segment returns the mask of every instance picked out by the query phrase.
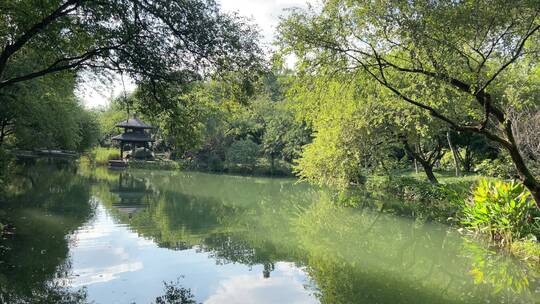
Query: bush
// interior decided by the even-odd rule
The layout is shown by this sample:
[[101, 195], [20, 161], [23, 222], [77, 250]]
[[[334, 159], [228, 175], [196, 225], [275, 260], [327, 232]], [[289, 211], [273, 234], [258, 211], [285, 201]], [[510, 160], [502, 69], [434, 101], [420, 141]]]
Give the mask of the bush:
[[438, 168], [442, 170], [451, 171], [455, 170], [455, 164], [453, 154], [451, 151], [446, 151], [443, 155], [439, 161], [439, 165]]
[[509, 157], [507, 156], [502, 156], [499, 158], [493, 159], [485, 159], [475, 167], [475, 171], [480, 174], [486, 176], [502, 178], [512, 178], [516, 177], [516, 171]]
[[388, 180], [384, 178], [374, 179], [369, 179], [366, 185], [367, 190], [378, 191], [384, 190], [388, 194], [394, 195], [409, 201], [428, 202], [440, 201], [451, 202], [464, 197], [469, 190], [472, 183], [466, 181], [460, 182], [456, 182], [449, 184], [433, 184], [429, 182], [409, 177], [398, 177], [393, 179]]
[[136, 148], [134, 152], [128, 152], [125, 156], [133, 159], [142, 160], [142, 159], [149, 160], [154, 159], [154, 153], [151, 151], [147, 149], [141, 148]]
[[108, 161], [112, 159], [119, 159], [120, 157], [120, 151], [117, 149], [111, 148], [97, 147], [92, 149], [90, 153], [90, 157], [91, 161], [97, 164], [104, 165], [108, 164]]
[[257, 162], [257, 159], [260, 153], [260, 149], [259, 145], [248, 139], [236, 141], [232, 144], [226, 152], [226, 158], [227, 164], [229, 169], [240, 169], [242, 170], [247, 169], [247, 171], [252, 171], [255, 166]]
[[128, 164], [129, 164], [129, 168], [138, 169], [164, 170], [180, 170], [182, 167], [180, 163], [176, 161], [164, 161], [166, 160], [158, 161], [146, 161], [130, 160]]
[[220, 157], [218, 155], [214, 154], [210, 154], [207, 161], [207, 166], [208, 170], [215, 172], [220, 172], [224, 170], [224, 164]]
[[7, 184], [10, 179], [11, 167], [12, 167], [13, 159], [14, 159], [12, 155], [4, 149], [0, 148], [0, 196], [2, 193], [4, 188]]
[[499, 181], [492, 181], [485, 179], [481, 179], [477, 186], [473, 191], [471, 200], [462, 202], [462, 224], [476, 231], [488, 233], [492, 239], [503, 243], [510, 244], [514, 238], [522, 238], [534, 231], [534, 220], [531, 213], [534, 207], [534, 202], [530, 198], [530, 194], [523, 185], [514, 181], [509, 182]]
[[511, 245], [511, 251], [514, 255], [523, 260], [535, 263], [540, 263], [540, 244], [534, 236], [528, 238], [520, 241], [513, 242]]

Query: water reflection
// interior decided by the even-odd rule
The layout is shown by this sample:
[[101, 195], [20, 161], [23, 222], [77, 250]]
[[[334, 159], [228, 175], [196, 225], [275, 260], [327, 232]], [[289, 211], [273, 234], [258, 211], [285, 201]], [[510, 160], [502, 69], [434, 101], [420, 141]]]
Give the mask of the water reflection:
[[[528, 272], [523, 276], [523, 268], [512, 258], [496, 253], [498, 271], [507, 268], [518, 271], [514, 273], [502, 273], [479, 280], [475, 272], [478, 256], [472, 257], [468, 249], [471, 242], [442, 225], [418, 222], [392, 215], [397, 208], [373, 208], [374, 204], [353, 210], [334, 206], [335, 193], [296, 184], [289, 180], [272, 180], [217, 176], [201, 174], [175, 174], [137, 172], [136, 176], [155, 186], [156, 195], [145, 211], [134, 217], [130, 223], [132, 229], [166, 247], [180, 250], [192, 248], [208, 253], [218, 264], [237, 263], [262, 266], [262, 278], [270, 277], [276, 263], [286, 260], [307, 271], [319, 301], [326, 303], [372, 302], [387, 303], [429, 302], [433, 303], [506, 302], [529, 302], [534, 300], [537, 293], [527, 282], [535, 276]], [[495, 257], [483, 255], [488, 264]]]
[[[192, 292], [194, 301], [208, 303], [434, 303], [533, 303], [539, 300], [538, 272], [477, 242], [465, 238], [444, 225], [415, 221], [395, 214], [405, 212], [403, 207], [355, 195], [357, 209], [336, 207], [336, 201], [342, 194], [302, 184], [290, 179], [269, 179], [190, 173], [140, 171], [116, 172], [82, 167], [76, 176], [69, 171], [47, 181], [36, 180], [30, 183], [37, 191], [19, 191], [20, 195], [35, 196], [32, 200], [41, 203], [31, 208], [35, 215], [28, 227], [33, 227], [26, 244], [11, 250], [19, 255], [33, 245], [34, 233], [51, 235], [42, 228], [51, 214], [57, 217], [47, 225], [57, 230], [55, 237], [61, 239], [59, 244], [51, 244], [50, 237], [43, 236], [43, 243], [55, 248], [40, 257], [49, 265], [40, 279], [8, 276], [9, 269], [0, 264], [0, 274], [15, 288], [23, 289], [27, 281], [40, 282], [29, 285], [28, 290], [38, 289], [54, 281], [62, 286], [54, 290], [85, 294], [81, 299], [99, 303], [120, 302], [150, 303], [169, 290], [164, 284], [182, 276], [181, 285]], [[28, 211], [27, 207], [9, 211], [16, 218]], [[33, 264], [29, 269], [40, 269]]]
[[11, 180], [9, 196], [0, 199], [0, 222], [9, 223], [15, 227], [14, 235], [0, 240], [0, 302], [5, 303], [81, 303], [86, 301], [86, 294], [84, 290], [74, 290], [56, 280], [70, 273], [71, 265], [69, 258], [69, 244], [73, 232], [93, 215], [93, 207], [90, 203], [90, 186], [85, 183], [83, 178], [74, 175], [75, 165], [67, 163], [46, 163], [29, 168], [21, 167], [16, 175]]

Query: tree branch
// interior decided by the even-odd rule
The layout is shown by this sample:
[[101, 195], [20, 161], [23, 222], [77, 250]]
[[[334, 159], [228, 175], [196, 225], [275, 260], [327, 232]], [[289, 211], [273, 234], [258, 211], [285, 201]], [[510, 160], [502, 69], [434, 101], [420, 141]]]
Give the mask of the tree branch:
[[8, 61], [11, 56], [19, 50], [32, 38], [48, 26], [57, 19], [68, 14], [76, 9], [80, 3], [85, 0], [68, 0], [51, 13], [43, 18], [41, 21], [35, 24], [26, 31], [18, 38], [12, 43], [7, 44], [0, 55], [0, 79], [6, 67]]

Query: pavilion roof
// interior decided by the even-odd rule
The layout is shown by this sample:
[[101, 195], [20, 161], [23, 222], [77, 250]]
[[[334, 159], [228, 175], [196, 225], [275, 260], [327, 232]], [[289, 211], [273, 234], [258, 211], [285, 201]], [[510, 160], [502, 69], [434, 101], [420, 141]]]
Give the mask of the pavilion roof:
[[112, 140], [128, 142], [154, 142], [154, 141], [149, 135], [145, 133], [133, 132], [126, 132], [119, 135], [113, 137]]
[[116, 125], [116, 127], [124, 128], [141, 129], [153, 129], [154, 127], [145, 123], [136, 117], [133, 117], [121, 122], [120, 122]]

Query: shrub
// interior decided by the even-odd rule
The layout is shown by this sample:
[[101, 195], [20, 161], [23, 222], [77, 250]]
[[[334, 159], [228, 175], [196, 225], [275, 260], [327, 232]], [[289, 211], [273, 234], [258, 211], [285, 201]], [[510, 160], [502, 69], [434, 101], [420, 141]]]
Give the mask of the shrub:
[[7, 189], [12, 180], [13, 172], [15, 168], [14, 163], [15, 165], [15, 158], [11, 153], [0, 147], [0, 201], [5, 194], [7, 194]]
[[521, 238], [532, 232], [533, 225], [530, 223], [533, 219], [531, 213], [534, 207], [534, 203], [530, 198], [530, 194], [523, 185], [514, 181], [509, 182], [499, 181], [492, 181], [485, 179], [481, 179], [476, 187], [473, 191], [471, 200], [463, 201], [462, 208], [462, 212], [463, 218], [461, 223], [470, 228], [477, 231], [488, 233], [491, 237], [494, 240], [509, 244], [513, 238]]
[[504, 178], [513, 178], [517, 175], [514, 167], [509, 157], [507, 156], [503, 156], [495, 159], [486, 159], [481, 162], [475, 167], [475, 171], [485, 176]]
[[182, 167], [180, 163], [180, 162], [168, 160], [156, 161], [146, 161], [130, 160], [129, 163], [129, 168], [136, 169], [162, 170], [180, 170]]
[[453, 154], [451, 151], [446, 151], [443, 155], [439, 161], [439, 169], [450, 171], [455, 170], [455, 164]]
[[149, 159], [154, 159], [154, 154], [151, 150], [142, 148], [136, 148], [135, 151], [126, 153], [127, 157], [139, 160], [144, 159], [151, 160]]
[[540, 244], [534, 236], [528, 238], [521, 241], [518, 241], [511, 244], [511, 252], [516, 256], [523, 260], [532, 262], [536, 263], [540, 262]]
[[224, 170], [224, 166], [223, 162], [219, 156], [213, 153], [209, 155], [207, 162], [207, 166], [208, 170], [215, 172], [220, 172]]
[[93, 149], [92, 149], [90, 153], [90, 157], [93, 163], [94, 162], [95, 163], [105, 165], [103, 164], [108, 164], [108, 161], [112, 159], [119, 159], [120, 157], [120, 153], [118, 149], [111, 148], [97, 147]]
[[232, 169], [238, 165], [242, 168], [246, 168], [251, 171], [254, 167], [256, 165], [257, 159], [260, 153], [260, 149], [259, 145], [248, 139], [236, 141], [232, 144], [226, 152], [226, 160], [228, 164], [229, 169]]
[[367, 189], [373, 191], [377, 191], [384, 190], [388, 194], [394, 195], [409, 201], [429, 202], [440, 201], [454, 201], [465, 196], [469, 190], [471, 185], [469, 181], [456, 182], [449, 184], [433, 184], [426, 181], [408, 177], [399, 177], [389, 180], [383, 179], [370, 179], [366, 185]]

